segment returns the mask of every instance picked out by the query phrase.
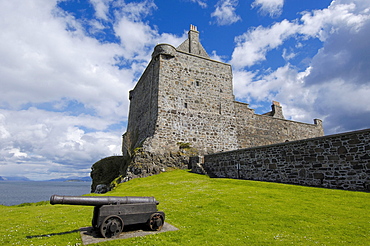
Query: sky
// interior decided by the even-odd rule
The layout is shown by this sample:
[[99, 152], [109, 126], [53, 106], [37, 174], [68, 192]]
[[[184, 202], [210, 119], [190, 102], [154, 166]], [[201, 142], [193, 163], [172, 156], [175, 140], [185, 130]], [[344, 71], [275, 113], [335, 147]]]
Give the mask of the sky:
[[291, 0], [48, 0], [0, 0], [0, 176], [24, 176], [33, 180], [88, 176], [93, 163], [107, 156], [121, 155], [121, 140], [126, 128], [129, 104], [128, 91], [132, 89], [150, 60], [154, 46], [159, 43], [167, 43], [176, 47], [186, 39], [190, 24], [197, 26], [202, 44], [212, 59], [232, 64], [234, 92], [237, 100], [248, 104], [260, 114], [270, 111], [272, 100], [281, 102], [286, 119], [310, 123], [316, 118], [323, 120], [325, 135], [370, 128], [370, 0], [327, 0], [313, 1]]

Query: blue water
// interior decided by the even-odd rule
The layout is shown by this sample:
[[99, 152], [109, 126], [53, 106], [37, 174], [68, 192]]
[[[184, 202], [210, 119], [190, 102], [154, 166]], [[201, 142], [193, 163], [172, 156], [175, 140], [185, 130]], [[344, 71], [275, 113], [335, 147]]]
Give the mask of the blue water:
[[45, 181], [0, 181], [0, 204], [9, 206], [12, 205], [17, 205], [23, 203], [32, 203], [42, 201], [48, 201], [53, 194], [62, 195], [71, 195], [76, 196], [90, 193], [91, 183], [89, 182], [67, 182]]

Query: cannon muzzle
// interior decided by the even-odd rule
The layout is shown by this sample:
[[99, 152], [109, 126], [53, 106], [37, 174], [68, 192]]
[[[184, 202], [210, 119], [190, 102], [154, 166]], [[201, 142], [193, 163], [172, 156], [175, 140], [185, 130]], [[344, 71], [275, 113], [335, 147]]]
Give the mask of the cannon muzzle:
[[127, 204], [148, 203], [154, 203], [157, 205], [160, 203], [153, 197], [148, 197], [126, 196], [122, 197], [118, 196], [66, 196], [52, 195], [50, 199], [50, 204], [54, 205], [55, 204], [81, 205], [90, 206], [112, 205], [121, 204]]

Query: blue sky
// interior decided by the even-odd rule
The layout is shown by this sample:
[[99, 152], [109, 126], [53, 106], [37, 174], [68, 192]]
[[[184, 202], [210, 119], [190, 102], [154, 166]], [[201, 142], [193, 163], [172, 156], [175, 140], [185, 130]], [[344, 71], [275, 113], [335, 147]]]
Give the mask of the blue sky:
[[370, 127], [370, 0], [303, 1], [299, 0], [149, 0], [133, 1], [115, 0], [13, 0], [0, 2], [0, 176], [24, 176], [36, 180], [75, 176], [88, 176], [93, 163], [108, 156], [121, 154], [121, 137], [125, 130], [129, 106], [128, 95], [148, 63], [154, 46], [159, 43], [168, 43], [177, 46], [185, 40], [190, 24], [197, 26], [203, 45], [212, 58], [232, 65], [234, 78], [234, 93], [238, 101], [246, 102], [259, 113], [269, 112], [272, 99], [278, 101], [283, 105], [284, 114], [287, 119], [312, 123], [314, 118], [323, 119], [326, 135]]

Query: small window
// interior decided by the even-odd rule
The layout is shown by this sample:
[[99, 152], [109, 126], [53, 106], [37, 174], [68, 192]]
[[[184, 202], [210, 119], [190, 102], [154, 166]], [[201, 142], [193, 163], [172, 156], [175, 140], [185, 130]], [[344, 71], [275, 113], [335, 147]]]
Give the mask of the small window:
[[196, 86], [200, 86], [200, 82], [198, 81], [196, 81]]
[[184, 107], [187, 108], [188, 106], [187, 102], [186, 104], [185, 102]]

